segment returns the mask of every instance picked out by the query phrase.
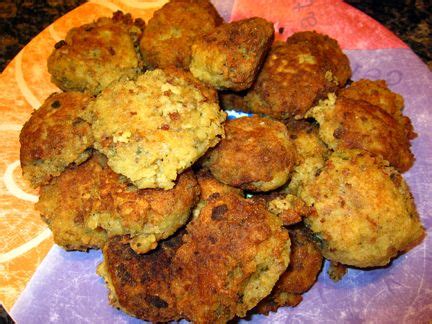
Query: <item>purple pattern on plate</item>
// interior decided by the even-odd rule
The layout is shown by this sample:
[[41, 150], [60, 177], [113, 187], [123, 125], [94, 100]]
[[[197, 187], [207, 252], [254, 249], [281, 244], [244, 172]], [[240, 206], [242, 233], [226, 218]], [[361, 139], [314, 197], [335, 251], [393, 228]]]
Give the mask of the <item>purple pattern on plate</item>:
[[232, 9], [234, 2], [234, 0], [223, 0], [213, 1], [214, 0], [210, 1], [212, 2], [219, 13], [224, 20], [228, 22], [229, 21], [230, 21]]
[[[392, 323], [396, 322], [417, 323], [426, 322], [432, 318], [432, 257], [430, 252], [432, 217], [432, 180], [432, 74], [410, 49], [389, 49], [368, 51], [348, 51], [354, 73], [354, 80], [361, 78], [386, 79], [392, 89], [405, 97], [405, 112], [411, 119], [419, 136], [412, 144], [417, 160], [414, 166], [405, 176], [415, 196], [417, 207], [427, 231], [428, 235], [422, 244], [404, 255], [393, 261], [391, 267], [366, 271], [352, 270], [338, 283], [333, 283], [326, 275], [326, 266], [317, 283], [304, 297], [303, 301], [298, 307], [282, 309], [268, 316], [253, 316], [250, 320], [256, 323], [270, 322], [275, 323], [343, 323]], [[137, 320], [116, 310], [108, 305], [107, 292], [103, 280], [95, 274], [96, 265], [101, 261], [100, 251], [93, 251], [89, 253], [66, 252], [55, 246], [45, 259], [13, 308], [12, 315], [18, 323], [133, 323]]]

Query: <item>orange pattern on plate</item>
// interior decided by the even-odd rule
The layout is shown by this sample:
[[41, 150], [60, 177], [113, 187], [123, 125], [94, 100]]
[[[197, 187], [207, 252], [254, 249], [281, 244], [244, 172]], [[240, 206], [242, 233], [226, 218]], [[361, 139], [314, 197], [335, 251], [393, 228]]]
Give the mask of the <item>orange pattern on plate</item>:
[[9, 310], [53, 244], [52, 235], [33, 208], [33, 204], [37, 199], [37, 191], [31, 189], [21, 176], [21, 170], [19, 166], [19, 133], [23, 124], [30, 116], [33, 109], [37, 109], [49, 94], [60, 90], [50, 82], [50, 77], [46, 67], [46, 61], [56, 42], [63, 39], [69, 29], [92, 21], [99, 17], [106, 16], [111, 16], [111, 12], [118, 10], [131, 13], [135, 18], [139, 17], [147, 21], [152, 16], [153, 12], [167, 1], [163, 0], [146, 1], [134, 0], [93, 0], [77, 8], [61, 18], [38, 35], [17, 55], [0, 76], [0, 111], [2, 118], [0, 122], [0, 133], [2, 144], [2, 148], [0, 152], [0, 173], [2, 177], [0, 184], [0, 302]]

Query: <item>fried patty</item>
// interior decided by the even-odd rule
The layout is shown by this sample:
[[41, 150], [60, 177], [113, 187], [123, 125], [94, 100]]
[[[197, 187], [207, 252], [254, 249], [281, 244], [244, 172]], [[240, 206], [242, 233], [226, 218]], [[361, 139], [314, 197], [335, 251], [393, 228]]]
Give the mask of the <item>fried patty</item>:
[[236, 195], [243, 198], [243, 192], [241, 189], [230, 186], [223, 183], [214, 178], [210, 171], [207, 169], [202, 169], [197, 172], [197, 180], [200, 187], [200, 193], [201, 200], [207, 200], [216, 194], [231, 194]]
[[338, 96], [359, 100], [363, 100], [369, 102], [369, 103], [382, 109], [395, 118], [405, 129], [406, 135], [409, 139], [413, 139], [417, 136], [414, 131], [413, 126], [409, 118], [403, 115], [404, 101], [402, 96], [393, 92], [389, 89], [385, 80], [377, 80], [375, 81], [364, 79], [352, 83], [348, 88], [341, 89], [338, 93]]
[[91, 98], [89, 95], [76, 92], [69, 92], [65, 93], [55, 93], [49, 96], [38, 110], [33, 111], [31, 117], [24, 125], [20, 134], [20, 159], [23, 176], [34, 188], [49, 182], [52, 177], [60, 175], [66, 167], [72, 163], [78, 165], [84, 161], [91, 155], [87, 149], [92, 146], [94, 139], [92, 134], [90, 125], [80, 117], [83, 111], [87, 106]]
[[305, 219], [305, 222], [320, 243], [320, 248], [323, 255], [327, 259], [347, 265], [364, 268], [387, 265], [399, 252], [403, 252], [420, 242], [425, 233], [414, 205], [414, 201], [407, 185], [401, 175], [382, 158], [360, 150], [335, 151], [330, 157], [326, 164], [314, 181], [305, 186], [300, 197], [310, 206], [315, 208], [316, 212]]
[[326, 35], [318, 33], [314, 31], [303, 31], [292, 34], [286, 41], [289, 44], [302, 44], [306, 43], [310, 47], [318, 51], [319, 55], [331, 73], [331, 77], [328, 72], [326, 78], [335, 83], [340, 87], [344, 86], [350, 78], [352, 73], [348, 57], [344, 54], [336, 40]]
[[200, 189], [200, 200], [193, 210], [193, 218], [198, 217], [201, 211], [202, 207], [206, 204], [208, 199], [218, 197], [223, 194], [231, 194], [240, 197], [244, 197], [244, 194], [242, 190], [225, 184], [217, 180], [211, 173], [208, 169], [204, 168], [198, 171], [196, 175], [197, 179]]
[[35, 206], [52, 231], [55, 243], [69, 250], [86, 250], [90, 248], [101, 248], [110, 237], [118, 235], [130, 235], [129, 245], [138, 253], [144, 253], [156, 247], [158, 241], [171, 235], [188, 220], [191, 211], [199, 198], [199, 188], [194, 175], [192, 171], [186, 171], [180, 175], [174, 188], [170, 190], [154, 189], [144, 189], [140, 190], [127, 182], [125, 178], [115, 173], [107, 166], [105, 158], [101, 154], [97, 154], [88, 161], [76, 167], [68, 169], [58, 177], [53, 179], [48, 185], [41, 187], [39, 202]]
[[302, 300], [302, 294], [310, 289], [316, 281], [318, 275], [322, 268], [323, 258], [319, 250], [315, 244], [299, 226], [289, 230], [291, 245], [290, 263], [287, 269], [280, 278], [273, 289], [271, 294], [259, 303], [255, 309], [256, 313], [267, 314], [270, 312], [276, 312], [279, 307], [290, 306], [297, 306]]
[[297, 154], [297, 162], [294, 167], [291, 179], [285, 191], [293, 194], [297, 194], [304, 184], [314, 178], [316, 173], [322, 168], [329, 154], [329, 150], [322, 140], [319, 137], [318, 133], [319, 129], [317, 124], [302, 120], [291, 120], [286, 122], [289, 136], [295, 146]]
[[229, 89], [239, 91], [249, 88], [254, 81], [274, 38], [274, 31], [273, 24], [262, 18], [254, 17], [221, 25], [208, 34], [196, 39], [192, 47], [192, 57], [190, 65], [190, 70], [195, 77], [219, 90], [225, 90]]
[[144, 28], [144, 23], [141, 19], [133, 20], [130, 14], [124, 14], [119, 11], [114, 13], [112, 18], [104, 17], [99, 19], [93, 23], [74, 28], [68, 32], [64, 41], [58, 42], [48, 60], [48, 70], [52, 77], [52, 82], [65, 91], [84, 91], [93, 94], [97, 94], [112, 82], [123, 77], [134, 78], [141, 69], [140, 58], [136, 48]]
[[344, 97], [337, 98], [333, 95], [329, 95], [328, 99], [322, 101], [315, 107], [308, 112], [307, 116], [312, 117], [320, 124], [319, 133], [321, 139], [332, 149], [362, 149], [381, 156], [388, 161], [401, 172], [407, 171], [414, 164], [414, 157], [410, 149], [410, 143], [403, 126], [389, 114], [383, 110], [365, 101], [352, 99]]
[[203, 85], [186, 72], [174, 69], [158, 70], [148, 71], [134, 80], [126, 80], [115, 83], [105, 89], [89, 107], [86, 118], [92, 123], [92, 128], [95, 138], [95, 148], [108, 156], [108, 163], [114, 171], [125, 176], [139, 188], [160, 188], [171, 189], [178, 174], [189, 167], [211, 147], [217, 144], [224, 133], [222, 123], [227, 115], [219, 109], [216, 91]]
[[177, 250], [182, 244], [181, 238], [185, 231], [180, 231], [169, 239], [160, 243], [156, 249], [146, 254], [136, 254], [128, 244], [128, 238], [118, 236], [110, 239], [103, 248], [103, 261], [98, 267], [98, 274], [104, 278], [110, 291], [109, 298], [110, 304], [135, 317], [156, 323], [174, 321], [181, 318], [176, 306], [176, 301], [171, 289], [172, 276], [171, 263]]
[[172, 284], [172, 288], [177, 300], [178, 310], [189, 320], [199, 323], [222, 323], [231, 319], [235, 316], [244, 316], [247, 311], [252, 308], [263, 298], [268, 295], [281, 274], [285, 271], [289, 262], [290, 244], [288, 233], [282, 226], [281, 220], [267, 211], [264, 206], [234, 195], [221, 195], [209, 199], [198, 217], [188, 224], [187, 233], [183, 238], [183, 244], [177, 251], [173, 261], [173, 270], [175, 274]]
[[194, 41], [200, 38], [205, 34], [210, 32], [223, 21], [211, 3], [206, 0], [195, 1], [189, 0], [179, 0], [175, 1], [171, 1], [155, 12], [153, 16], [149, 21], [140, 43], [140, 48], [145, 66], [150, 69], [172, 67], [188, 69], [191, 58], [191, 47]]
[[343, 86], [351, 74], [348, 58], [341, 51], [336, 41], [326, 36], [312, 32], [301, 32], [293, 35], [284, 42], [279, 41], [274, 43], [272, 48], [256, 81], [250, 91], [245, 98], [250, 112], [265, 114], [277, 119], [302, 118], [311, 107], [330, 92], [334, 91], [339, 87]]
[[289, 138], [285, 125], [280, 122], [265, 118], [255, 116], [251, 117], [243, 117], [227, 121], [225, 127], [226, 137], [212, 150], [206, 163], [215, 178], [226, 184], [246, 190], [257, 191], [267, 191], [275, 189], [285, 184], [294, 165], [296, 156], [295, 149]]

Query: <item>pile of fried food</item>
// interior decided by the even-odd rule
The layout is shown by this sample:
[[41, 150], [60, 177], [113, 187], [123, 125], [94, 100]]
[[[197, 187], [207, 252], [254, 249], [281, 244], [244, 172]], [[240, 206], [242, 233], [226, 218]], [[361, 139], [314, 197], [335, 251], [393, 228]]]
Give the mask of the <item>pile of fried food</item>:
[[[364, 268], [385, 266], [395, 257], [419, 243], [425, 235], [411, 193], [401, 174], [412, 166], [414, 160], [409, 141], [416, 136], [410, 121], [402, 112], [403, 98], [389, 90], [384, 81], [362, 80], [352, 83], [349, 62], [336, 41], [325, 35], [309, 31], [296, 33], [283, 42], [274, 40], [273, 24], [261, 18], [251, 18], [226, 24], [208, 0], [172, 0], [157, 11], [147, 24], [121, 12], [69, 31], [65, 40], [56, 44], [47, 64], [53, 82], [65, 92], [52, 94], [24, 125], [20, 137], [22, 175], [35, 187], [40, 187], [40, 198], [35, 207], [53, 232], [55, 242], [68, 250], [102, 249], [104, 258], [97, 271], [108, 284], [110, 304], [134, 316], [155, 322], [164, 322], [183, 318], [200, 323], [224, 322], [253, 313], [267, 314], [284, 306], [296, 306], [302, 299], [301, 295], [313, 285], [322, 267], [324, 257], [332, 262], [332, 276], [338, 279], [343, 275], [345, 266]], [[227, 120], [225, 110], [252, 112], [253, 116]]]

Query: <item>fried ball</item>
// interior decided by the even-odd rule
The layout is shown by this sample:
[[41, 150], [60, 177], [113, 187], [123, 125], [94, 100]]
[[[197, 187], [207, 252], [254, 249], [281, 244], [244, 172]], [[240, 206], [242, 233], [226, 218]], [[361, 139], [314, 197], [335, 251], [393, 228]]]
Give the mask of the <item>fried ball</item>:
[[52, 82], [65, 91], [84, 91], [93, 94], [97, 94], [112, 82], [123, 77], [133, 78], [141, 69], [140, 57], [135, 48], [144, 28], [144, 22], [138, 19], [134, 22], [130, 15], [119, 11], [114, 13], [112, 18], [104, 17], [99, 19], [93, 23], [71, 29], [67, 34], [65, 40], [57, 43], [54, 50], [48, 59], [48, 70], [52, 77]]
[[208, 159], [205, 163], [209, 168], [215, 178], [226, 184], [246, 190], [255, 191], [269, 191], [277, 188], [286, 183], [295, 162], [295, 149], [288, 136], [286, 128], [282, 123], [266, 118], [255, 116], [251, 117], [243, 117], [231, 120], [225, 124], [226, 138], [222, 140], [218, 146], [211, 152]]
[[391, 115], [363, 100], [358, 100], [342, 97], [337, 98], [331, 94], [327, 100], [320, 101], [319, 104], [308, 112], [307, 116], [312, 117], [320, 124], [319, 133], [321, 139], [332, 149], [362, 149], [381, 156], [388, 161], [401, 172], [408, 170], [414, 164], [414, 157], [410, 149], [410, 143], [403, 128]]
[[90, 248], [101, 248], [110, 237], [118, 235], [130, 235], [129, 245], [138, 253], [144, 253], [156, 247], [158, 241], [171, 235], [188, 220], [191, 211], [199, 197], [199, 188], [194, 175], [192, 171], [186, 171], [180, 175], [174, 188], [170, 190], [152, 189], [144, 189], [140, 190], [126, 182], [125, 178], [113, 172], [105, 163], [105, 158], [97, 153], [93, 158], [77, 167], [68, 169], [58, 177], [53, 179], [50, 184], [41, 187], [40, 198], [36, 208], [53, 233], [55, 243], [69, 250], [86, 250]]
[[305, 219], [306, 224], [320, 242], [320, 248], [323, 255], [327, 259], [347, 265], [364, 268], [369, 267], [384, 266], [400, 252], [405, 251], [420, 242], [425, 233], [416, 210], [412, 196], [407, 185], [400, 174], [379, 156], [374, 156], [364, 151], [358, 150], [335, 151], [330, 157], [325, 166], [315, 180], [307, 185], [301, 193], [301, 197], [309, 206], [313, 206], [317, 212]]
[[285, 42], [275, 42], [256, 81], [245, 98], [250, 112], [265, 114], [277, 119], [302, 118], [311, 107], [330, 92], [334, 91], [339, 87], [343, 86], [351, 73], [348, 60], [341, 51], [337, 43], [326, 36], [311, 32], [307, 33], [296, 33]]
[[223, 90], [229, 89], [237, 91], [243, 90], [249, 88], [254, 81], [274, 38], [274, 31], [273, 24], [262, 18], [250, 18], [226, 24], [223, 24], [201, 38], [197, 38], [192, 46], [192, 57], [190, 65], [190, 70], [196, 78], [218, 89]]
[[90, 155], [88, 148], [92, 146], [94, 139], [92, 134], [90, 125], [80, 117], [83, 111], [87, 106], [91, 98], [88, 95], [76, 92], [70, 92], [66, 93], [55, 93], [48, 97], [40, 108], [32, 113], [31, 117], [24, 125], [20, 134], [20, 158], [23, 177], [28, 180], [32, 187], [37, 187], [48, 182], [52, 177], [57, 176], [69, 165], [73, 163], [77, 165], [86, 160]]
[[404, 126], [406, 132], [406, 136], [410, 139], [413, 139], [417, 136], [413, 129], [413, 125], [408, 117], [403, 116], [402, 112], [404, 107], [404, 101], [402, 96], [393, 92], [388, 88], [385, 80], [371, 81], [373, 80], [362, 79], [351, 84], [348, 88], [342, 89], [338, 92], [338, 96], [359, 100], [364, 100], [384, 110], [395, 118], [400, 124]]
[[336, 40], [326, 35], [318, 33], [314, 31], [304, 31], [295, 33], [286, 40], [287, 44], [301, 44], [305, 43], [319, 52], [319, 56], [322, 58], [330, 73], [326, 72], [326, 77], [329, 81], [333, 81], [340, 87], [344, 86], [350, 78], [352, 73], [348, 57], [344, 54]]
[[167, 70], [163, 71], [158, 69], [139, 76], [136, 81], [126, 80], [115, 83], [105, 89], [89, 107], [86, 118], [92, 123], [92, 128], [95, 138], [95, 148], [107, 156], [109, 165], [114, 171], [127, 177], [139, 188], [160, 188], [169, 189], [173, 187], [177, 174], [189, 167], [211, 147], [217, 144], [224, 133], [222, 123], [227, 115], [218, 106], [216, 92], [204, 86], [193, 78], [190, 74], [179, 70]]
[[199, 323], [223, 323], [231, 319], [235, 316], [244, 316], [247, 311], [252, 308], [263, 298], [268, 295], [281, 274], [285, 271], [289, 263], [290, 243], [288, 232], [283, 228], [280, 220], [265, 209], [261, 204], [233, 195], [221, 195], [209, 199], [198, 217], [188, 224], [187, 233], [183, 238], [183, 244], [177, 251], [173, 261], [173, 270], [175, 274], [171, 287], [176, 297], [178, 310], [189, 320]]
[[105, 245], [103, 249], [104, 260], [98, 267], [98, 274], [103, 277], [106, 282], [110, 292], [109, 297], [110, 304], [133, 316], [156, 323], [173, 321], [181, 318], [176, 306], [176, 301], [171, 289], [171, 283], [173, 274], [171, 268], [172, 259], [182, 242], [181, 238], [185, 231], [181, 231], [162, 243], [156, 249], [147, 254], [137, 254], [129, 247], [127, 238], [117, 236], [109, 240]]
[[153, 16], [149, 21], [140, 43], [140, 48], [145, 66], [150, 69], [159, 68], [164, 68], [172, 66], [179, 68], [188, 69], [191, 58], [191, 47], [195, 39], [201, 38], [205, 34], [210, 32], [223, 21], [211, 3], [206, 0], [195, 1], [189, 0], [181, 0], [179, 1], [171, 1], [155, 12]]
[[286, 123], [289, 136], [295, 146], [297, 153], [297, 163], [294, 167], [291, 179], [285, 191], [297, 195], [303, 184], [314, 178], [316, 173], [323, 167], [329, 154], [329, 150], [319, 137], [317, 125], [303, 120], [299, 121], [291, 120]]
[[297, 306], [302, 300], [302, 294], [310, 289], [316, 281], [318, 275], [322, 268], [323, 258], [319, 250], [315, 244], [304, 232], [301, 228], [297, 227], [289, 230], [291, 245], [290, 263], [286, 271], [283, 273], [273, 289], [271, 294], [259, 303], [255, 309], [257, 313], [266, 314], [277, 311], [278, 307], [291, 306]]

